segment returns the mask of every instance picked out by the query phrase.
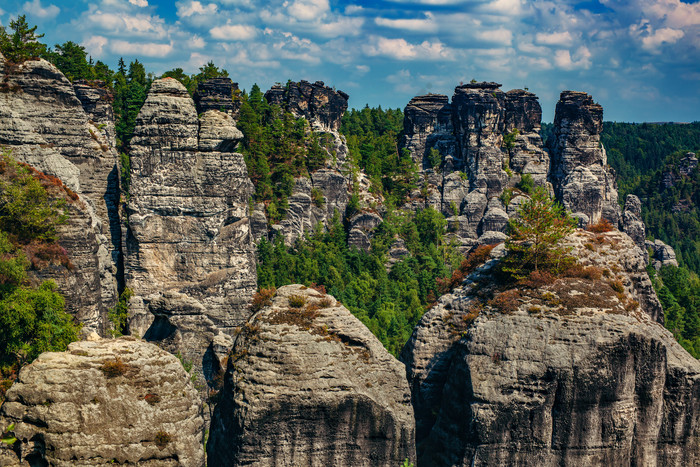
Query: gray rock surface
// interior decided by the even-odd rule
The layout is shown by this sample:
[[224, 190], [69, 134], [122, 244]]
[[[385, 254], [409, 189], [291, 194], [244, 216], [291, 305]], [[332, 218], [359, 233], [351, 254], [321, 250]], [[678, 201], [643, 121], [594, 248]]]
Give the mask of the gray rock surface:
[[130, 331], [149, 340], [160, 341], [171, 351], [179, 352], [205, 376], [210, 377], [225, 354], [218, 353], [215, 360], [206, 356], [215, 351], [214, 338], [223, 339], [248, 318], [247, 304], [256, 287], [255, 246], [252, 241], [249, 219], [249, 202], [253, 189], [241, 154], [221, 151], [230, 149], [239, 133], [227, 115], [214, 110], [207, 111], [199, 121], [192, 98], [177, 80], [167, 78], [154, 81], [139, 115], [131, 144], [131, 194], [127, 207], [129, 228], [125, 256], [125, 280], [135, 294], [131, 301]]
[[[76, 307], [85, 307], [80, 315], [88, 329], [103, 333], [106, 326], [106, 311], [116, 302], [121, 234], [118, 211], [119, 191], [117, 156], [114, 145], [110, 108], [110, 95], [103, 89], [92, 87], [84, 83], [77, 83], [75, 87], [54, 66], [43, 60], [32, 60], [19, 65], [8, 66], [0, 54], [0, 73], [6, 92], [0, 92], [0, 144], [10, 149], [13, 157], [45, 173], [60, 178], [69, 188], [78, 193], [84, 206], [77, 216], [85, 218], [78, 223], [89, 230], [81, 232], [88, 240], [84, 246], [76, 243], [81, 234], [63, 229], [64, 233], [74, 238], [63, 242], [77, 248], [76, 256], [93, 255], [92, 259], [78, 261], [88, 269], [80, 272], [90, 279], [84, 283], [72, 283], [87, 295], [76, 295], [66, 283], [58, 282], [61, 291], [76, 299]], [[97, 276], [100, 286], [94, 287], [93, 280]]]
[[298, 465], [397, 466], [406, 458], [414, 460], [414, 423], [404, 366], [391, 356], [364, 325], [331, 297], [298, 285], [281, 287], [273, 299], [242, 328], [229, 359], [222, 398], [213, 417], [207, 450], [209, 466], [293, 466]]
[[237, 120], [241, 102], [239, 97], [240, 91], [238, 87], [238, 83], [232, 82], [231, 78], [225, 77], [214, 78], [198, 83], [197, 89], [193, 97], [199, 115], [210, 110], [216, 110], [227, 114]]
[[551, 148], [552, 158], [551, 178], [557, 198], [573, 213], [584, 213], [592, 224], [604, 218], [617, 227], [621, 217], [614, 171], [608, 164], [605, 150], [600, 142], [600, 134], [602, 130], [603, 109], [586, 93], [570, 91], [563, 91], [557, 104], [554, 123], [554, 141]]
[[[584, 265], [597, 267], [599, 276], [565, 278], [536, 288], [498, 289], [490, 273], [497, 260], [493, 259], [467, 278], [462, 288], [442, 297], [436, 306], [426, 313], [402, 353], [412, 391], [416, 423], [420, 465], [696, 465], [700, 443], [700, 364], [676, 343], [672, 335], [659, 324], [661, 308], [645, 270], [644, 256], [629, 237], [618, 231], [598, 235], [580, 230], [566, 240]], [[502, 246], [492, 250], [492, 257], [498, 257]]]
[[657, 271], [666, 266], [673, 266], [678, 267], [678, 263], [674, 249], [669, 245], [658, 239], [653, 242], [649, 240], [645, 241], [645, 247], [651, 250], [651, 256], [650, 261]]
[[645, 237], [646, 239], [646, 230], [644, 222], [642, 221], [641, 202], [637, 196], [631, 194], [627, 196], [622, 217], [622, 230], [631, 237], [637, 246], [644, 252], [646, 252]]
[[[19, 440], [11, 447], [0, 443], [0, 465], [9, 466], [49, 465], [54, 466], [104, 466], [118, 464], [145, 466], [180, 466], [195, 467], [204, 465], [204, 423], [197, 393], [182, 365], [174, 356], [151, 344], [131, 338], [122, 338], [115, 340], [84, 341], [70, 344], [67, 352], [42, 353], [33, 363], [21, 369], [19, 380], [7, 391], [7, 399], [0, 409], [0, 425], [3, 429], [14, 423], [13, 435]], [[119, 361], [125, 373], [108, 376], [105, 369], [120, 367]]]
[[[464, 248], [476, 243], [483, 233], [503, 231], [508, 219], [506, 212], [492, 210], [487, 214], [487, 206], [490, 200], [497, 199], [505, 189], [514, 187], [524, 173], [530, 175], [536, 185], [546, 186], [550, 161], [540, 136], [541, 108], [535, 95], [523, 90], [514, 90], [504, 93], [498, 83], [471, 83], [456, 87], [451, 104], [446, 96], [430, 94], [413, 98], [404, 110], [404, 134], [401, 147], [409, 150], [420, 168], [427, 187], [426, 205], [432, 206], [447, 216], [455, 216], [453, 235]], [[434, 149], [441, 154], [441, 168], [430, 167], [429, 156]], [[421, 208], [420, 204], [414, 203], [413, 209]], [[513, 140], [507, 144], [507, 134]]]

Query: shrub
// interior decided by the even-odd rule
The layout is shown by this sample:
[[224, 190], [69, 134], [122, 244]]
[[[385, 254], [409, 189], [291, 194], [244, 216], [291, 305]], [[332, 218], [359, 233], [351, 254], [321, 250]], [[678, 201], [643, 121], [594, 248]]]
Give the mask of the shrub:
[[108, 313], [108, 318], [111, 325], [108, 331], [109, 335], [113, 337], [120, 337], [126, 330], [129, 307], [129, 301], [133, 294], [133, 291], [127, 287], [121, 293], [118, 301], [112, 309]]
[[615, 279], [615, 280], [609, 282], [610, 287], [616, 292], [621, 295], [624, 291], [624, 286], [620, 280], [619, 279]]
[[172, 439], [170, 434], [162, 430], [155, 435], [154, 441], [157, 447], [161, 450], [162, 450], [169, 444]]
[[613, 225], [606, 219], [602, 218], [598, 223], [594, 224], [589, 224], [585, 229], [594, 233], [603, 233], [611, 231], [615, 229]]
[[124, 375], [128, 372], [129, 366], [125, 363], [117, 356], [113, 361], [108, 361], [104, 362], [100, 369], [101, 369], [107, 378], [112, 378]]
[[311, 197], [314, 204], [316, 206], [320, 208], [325, 204], [325, 199], [322, 192], [317, 188], [313, 187], [311, 191]]
[[324, 297], [318, 303], [320, 308], [328, 308], [332, 306], [333, 306], [333, 302], [330, 298], [326, 297]]
[[306, 297], [302, 295], [293, 295], [288, 298], [289, 307], [294, 308], [302, 308], [306, 303]]
[[273, 287], [269, 288], [262, 288], [254, 294], [250, 308], [254, 312], [258, 311], [264, 307], [272, 304], [271, 300], [274, 296], [277, 290]]
[[531, 194], [534, 189], [534, 180], [531, 174], [525, 174], [522, 175], [520, 182], [515, 186], [526, 194]]
[[519, 304], [518, 300], [521, 296], [519, 291], [516, 289], [511, 289], [504, 292], [499, 293], [492, 299], [487, 304], [503, 313], [509, 313], [514, 311], [518, 308]]
[[527, 278], [519, 282], [521, 285], [535, 289], [554, 283], [556, 281], [556, 277], [548, 271], [539, 270], [537, 271], [532, 271]]
[[439, 292], [442, 294], [446, 293], [461, 285], [465, 277], [472, 272], [479, 266], [485, 263], [489, 258], [491, 252], [496, 245], [480, 245], [470, 251], [466, 258], [463, 260], [458, 269], [455, 270], [449, 279], [437, 279], [437, 284]]

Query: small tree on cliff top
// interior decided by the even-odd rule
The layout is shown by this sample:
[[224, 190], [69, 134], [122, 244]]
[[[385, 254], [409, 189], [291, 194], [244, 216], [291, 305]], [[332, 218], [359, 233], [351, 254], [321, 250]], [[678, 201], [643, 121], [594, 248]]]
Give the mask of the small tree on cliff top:
[[515, 280], [525, 279], [532, 271], [545, 271], [557, 274], [564, 265], [571, 261], [567, 254], [569, 249], [559, 245], [560, 241], [574, 230], [577, 222], [566, 212], [562, 206], [550, 198], [548, 194], [542, 187], [538, 187], [533, 193], [530, 199], [522, 203], [518, 211], [519, 217], [511, 220], [508, 225], [508, 233], [509, 237], [506, 241], [507, 256], [503, 260], [502, 271]]
[[5, 27], [0, 26], [0, 50], [8, 60], [15, 63], [19, 63], [42, 56], [46, 51], [46, 46], [38, 41], [45, 34], [35, 34], [37, 26], [30, 27], [26, 20], [26, 15], [21, 15], [15, 20], [10, 21], [9, 27], [12, 32], [8, 32]]

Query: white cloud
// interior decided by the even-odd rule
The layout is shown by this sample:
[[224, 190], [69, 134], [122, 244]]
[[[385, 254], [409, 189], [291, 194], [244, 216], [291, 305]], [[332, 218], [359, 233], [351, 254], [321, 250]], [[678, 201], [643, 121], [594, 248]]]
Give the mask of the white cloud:
[[146, 0], [129, 0], [129, 3], [139, 7], [147, 7], [148, 5], [148, 1]]
[[109, 43], [111, 51], [117, 54], [124, 55], [137, 55], [149, 57], [163, 57], [169, 55], [173, 50], [173, 44], [135, 42], [131, 42], [123, 40], [114, 40]]
[[129, 34], [130, 36], [135, 34], [145, 36], [154, 36], [158, 38], [162, 38], [166, 36], [166, 31], [163, 25], [162, 19], [142, 14], [130, 15], [114, 12], [104, 12], [100, 10], [96, 11], [88, 15], [86, 20], [81, 19], [80, 24], [81, 27], [97, 27], [105, 32], [117, 35]]
[[535, 37], [538, 44], [561, 46], [565, 47], [573, 44], [573, 37], [569, 31], [563, 31], [565, 32], [547, 33], [537, 33]]
[[431, 13], [427, 13], [425, 19], [388, 19], [379, 17], [375, 18], [375, 24], [389, 28], [406, 30], [420, 32], [435, 32], [438, 30], [438, 26], [434, 21]]
[[670, 28], [662, 28], [653, 32], [653, 33], [642, 38], [642, 48], [649, 50], [656, 50], [663, 44], [671, 44], [675, 43], [682, 38], [685, 34], [682, 30], [678, 30]]
[[554, 62], [556, 66], [562, 69], [566, 70], [581, 69], [579, 68], [588, 69], [591, 65], [591, 57], [592, 55], [587, 47], [581, 45], [572, 56], [569, 50], [557, 50], [554, 54]]
[[103, 57], [104, 46], [110, 41], [105, 37], [96, 35], [90, 37], [86, 40], [81, 43], [85, 48], [88, 53], [97, 57]]
[[365, 74], [370, 71], [370, 67], [366, 65], [357, 65], [355, 68], [357, 72], [362, 73], [360, 74]]
[[495, 13], [502, 15], [511, 16], [518, 15], [522, 13], [522, 5], [521, 0], [494, 0], [493, 2], [487, 3], [483, 5], [478, 9], [481, 11]]
[[364, 22], [364, 18], [358, 17], [340, 17], [337, 21], [333, 21], [325, 23], [321, 23], [314, 26], [314, 30], [318, 35], [326, 37], [353, 36], [358, 35], [362, 33], [362, 27]]
[[210, 33], [213, 38], [221, 40], [228, 40], [239, 41], [252, 39], [257, 35], [257, 31], [255, 27], [248, 25], [232, 24], [228, 24], [223, 26], [218, 26], [211, 29]]
[[33, 0], [33, 1], [24, 3], [23, 7], [23, 11], [30, 14], [31, 16], [36, 17], [47, 20], [56, 17], [60, 13], [60, 9], [58, 6], [51, 4], [43, 8], [40, 0]]
[[444, 46], [440, 41], [424, 41], [418, 44], [412, 44], [401, 38], [395, 39], [391, 39], [379, 36], [374, 36], [370, 38], [370, 43], [365, 45], [363, 49], [366, 54], [370, 56], [386, 56], [401, 60], [414, 60], [418, 59], [423, 60], [448, 60], [452, 59], [452, 51]]
[[502, 28], [494, 30], [486, 30], [474, 32], [477, 39], [489, 42], [493, 42], [505, 45], [510, 45], [512, 41], [512, 31]]
[[286, 1], [283, 6], [287, 8], [288, 13], [295, 18], [302, 21], [310, 21], [321, 17], [327, 13], [330, 9], [328, 0], [296, 0], [290, 4]]
[[218, 7], [216, 4], [212, 3], [205, 5], [198, 1], [195, 0], [186, 2], [182, 1], [176, 2], [177, 14], [178, 17], [183, 18], [189, 17], [193, 15], [212, 14], [217, 14]]

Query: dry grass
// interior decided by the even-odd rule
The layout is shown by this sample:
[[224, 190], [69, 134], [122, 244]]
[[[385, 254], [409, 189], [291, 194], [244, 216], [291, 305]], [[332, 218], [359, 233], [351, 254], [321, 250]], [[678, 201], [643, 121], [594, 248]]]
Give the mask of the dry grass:
[[589, 224], [585, 229], [589, 231], [595, 233], [601, 233], [610, 232], [616, 228], [606, 219], [601, 219], [598, 223], [594, 224]]
[[272, 300], [277, 290], [273, 287], [270, 288], [263, 288], [256, 292], [253, 297], [250, 307], [251, 311], [256, 312], [264, 307], [272, 304]]
[[306, 304], [307, 298], [306, 296], [300, 295], [292, 295], [288, 297], [288, 303], [291, 308], [301, 308]]
[[129, 369], [129, 365], [123, 362], [119, 357], [115, 357], [114, 361], [108, 361], [104, 362], [100, 369], [101, 369], [107, 378], [112, 378], [120, 376], [125, 375]]

